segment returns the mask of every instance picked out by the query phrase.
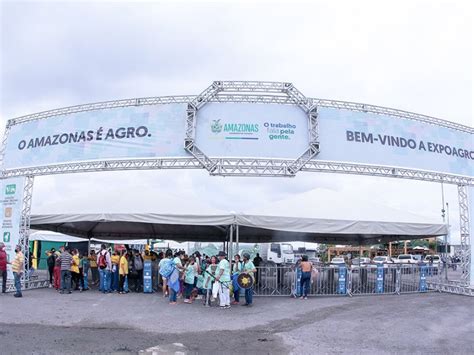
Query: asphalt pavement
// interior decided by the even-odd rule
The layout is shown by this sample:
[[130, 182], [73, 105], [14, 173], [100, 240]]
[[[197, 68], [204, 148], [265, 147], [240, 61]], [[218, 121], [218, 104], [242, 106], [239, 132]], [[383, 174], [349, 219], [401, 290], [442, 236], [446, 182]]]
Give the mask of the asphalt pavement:
[[234, 306], [228, 310], [203, 307], [199, 300], [190, 305], [181, 303], [172, 307], [160, 294], [102, 294], [96, 291], [61, 295], [52, 289], [26, 290], [22, 299], [16, 299], [10, 294], [0, 295], [0, 354], [135, 354], [139, 353], [204, 354], [239, 353], [250, 354], [474, 354], [474, 298], [441, 293], [347, 297], [316, 297], [305, 300], [297, 300], [285, 297], [256, 297], [252, 308]]

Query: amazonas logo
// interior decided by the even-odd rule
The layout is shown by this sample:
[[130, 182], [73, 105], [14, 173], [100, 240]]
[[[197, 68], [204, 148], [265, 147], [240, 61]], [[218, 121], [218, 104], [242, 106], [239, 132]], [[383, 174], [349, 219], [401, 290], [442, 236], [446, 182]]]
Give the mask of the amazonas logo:
[[222, 132], [230, 134], [251, 134], [259, 132], [259, 124], [251, 123], [228, 123], [222, 124], [220, 119], [212, 120], [210, 127], [212, 132], [217, 134]]
[[216, 134], [221, 132], [222, 130], [222, 124], [220, 123], [220, 119], [216, 119], [218, 120], [212, 120], [211, 125], [211, 131]]

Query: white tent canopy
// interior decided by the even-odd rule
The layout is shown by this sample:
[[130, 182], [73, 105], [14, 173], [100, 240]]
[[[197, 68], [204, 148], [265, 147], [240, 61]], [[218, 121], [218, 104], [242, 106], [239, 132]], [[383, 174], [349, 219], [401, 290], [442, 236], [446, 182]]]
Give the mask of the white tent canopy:
[[229, 226], [234, 225], [239, 226], [239, 241], [246, 242], [296, 241], [338, 244], [371, 244], [395, 240], [412, 239], [444, 235], [448, 232], [445, 224], [429, 223], [373, 221], [271, 216], [252, 214], [190, 215], [143, 213], [138, 214], [124, 213], [114, 213], [110, 214], [72, 214], [32, 215], [31, 220], [32, 229], [49, 230], [85, 238], [94, 238], [104, 240], [145, 239], [166, 239], [178, 241], [207, 241], [218, 242], [229, 240]]
[[[80, 237], [76, 237], [60, 233], [45, 230], [31, 233], [29, 237], [29, 241], [45, 241], [62, 243], [81, 242], [88, 242], [89, 240], [88, 238]], [[102, 242], [118, 244], [122, 244], [141, 245], [146, 244], [146, 240], [141, 239], [133, 240], [120, 240], [100, 239], [92, 238], [90, 242]]]
[[83, 238], [71, 236], [46, 230], [47, 231], [39, 231], [31, 233], [29, 237], [29, 241], [39, 241], [60, 242], [58, 243], [65, 242], [63, 243], [70, 242], [81, 242], [88, 241], [88, 239], [87, 238]]

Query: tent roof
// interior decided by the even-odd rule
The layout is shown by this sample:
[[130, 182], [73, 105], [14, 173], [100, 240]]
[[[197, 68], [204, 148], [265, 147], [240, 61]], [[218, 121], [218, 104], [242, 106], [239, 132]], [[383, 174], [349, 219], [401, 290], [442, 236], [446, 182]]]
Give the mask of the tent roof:
[[[60, 233], [54, 232], [47, 230], [42, 230], [31, 233], [29, 239], [31, 241], [46, 241], [63, 243], [80, 242], [88, 242], [90, 238], [82, 237], [76, 237]], [[115, 240], [105, 239], [105, 240], [93, 238], [92, 237], [91, 242], [96, 243], [104, 242], [118, 244], [146, 244], [146, 240], [141, 239], [133, 240]]]
[[239, 225], [239, 242], [245, 242], [300, 241], [339, 244], [371, 244], [396, 240], [410, 239], [447, 234], [447, 228], [445, 224], [427, 223], [372, 221], [344, 220], [333, 219], [268, 216], [252, 214], [190, 215], [180, 215], [149, 213], [132, 214], [128, 213], [112, 213], [110, 214], [65, 214], [31, 215], [31, 226], [36, 229], [53, 231], [80, 237], [93, 238], [105, 240], [144, 239], [166, 239], [178, 241], [191, 241], [214, 242], [227, 240], [229, 226], [233, 224]]

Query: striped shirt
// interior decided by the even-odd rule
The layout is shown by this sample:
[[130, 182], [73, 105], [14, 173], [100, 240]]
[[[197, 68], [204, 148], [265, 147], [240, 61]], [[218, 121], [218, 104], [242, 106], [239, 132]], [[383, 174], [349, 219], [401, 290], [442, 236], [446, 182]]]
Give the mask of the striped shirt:
[[12, 272], [16, 273], [20, 273], [23, 271], [24, 267], [24, 256], [22, 252], [20, 251], [16, 253], [16, 256], [12, 263]]
[[62, 253], [60, 257], [61, 261], [61, 271], [66, 270], [71, 270], [72, 258], [71, 254], [65, 251], [65, 252]]

